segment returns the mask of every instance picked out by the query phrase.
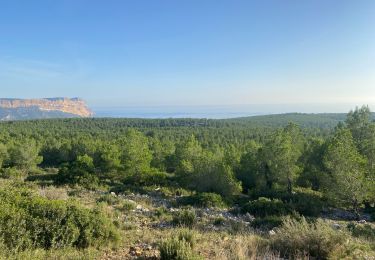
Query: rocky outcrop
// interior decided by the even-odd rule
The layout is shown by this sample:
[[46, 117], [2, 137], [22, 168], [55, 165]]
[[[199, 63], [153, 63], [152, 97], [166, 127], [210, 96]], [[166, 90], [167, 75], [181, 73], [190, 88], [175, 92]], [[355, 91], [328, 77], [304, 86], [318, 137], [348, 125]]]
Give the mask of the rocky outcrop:
[[[22, 111], [27, 113], [28, 110], [32, 111], [35, 115], [35, 110], [39, 110], [43, 115], [48, 114], [48, 112], [52, 112], [49, 114], [65, 114], [70, 117], [76, 116], [77, 117], [89, 117], [94, 116], [92, 112], [88, 107], [86, 103], [82, 99], [76, 98], [44, 98], [42, 99], [0, 99], [0, 108], [10, 113], [8, 117], [10, 119], [14, 119], [14, 116], [10, 115], [12, 111]], [[40, 117], [43, 118], [43, 116]]]

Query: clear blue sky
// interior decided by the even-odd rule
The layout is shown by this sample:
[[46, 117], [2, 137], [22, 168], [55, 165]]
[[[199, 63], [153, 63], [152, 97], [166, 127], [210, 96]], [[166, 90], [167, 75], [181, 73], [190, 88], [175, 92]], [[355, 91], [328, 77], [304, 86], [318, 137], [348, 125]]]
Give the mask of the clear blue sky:
[[243, 0], [134, 0], [130, 1], [124, 0], [1, 0], [0, 8], [0, 96], [28, 98], [63, 96], [85, 98], [92, 106], [199, 105], [257, 104], [341, 103], [375, 104], [375, 0]]

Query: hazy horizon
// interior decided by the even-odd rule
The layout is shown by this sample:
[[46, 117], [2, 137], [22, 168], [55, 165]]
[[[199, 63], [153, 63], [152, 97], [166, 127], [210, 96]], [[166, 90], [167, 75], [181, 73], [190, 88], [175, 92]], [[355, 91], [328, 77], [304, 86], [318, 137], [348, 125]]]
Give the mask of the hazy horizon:
[[[305, 113], [309, 114], [332, 113], [347, 113], [351, 110], [363, 105], [361, 104], [293, 104], [258, 104], [254, 105], [245, 105], [201, 106], [141, 106], [98, 106], [91, 107], [94, 113], [94, 117], [109, 117], [120, 118], [124, 117], [129, 118], [199, 118], [222, 119], [253, 116], [292, 113]], [[375, 105], [363, 104], [371, 107], [375, 107]]]

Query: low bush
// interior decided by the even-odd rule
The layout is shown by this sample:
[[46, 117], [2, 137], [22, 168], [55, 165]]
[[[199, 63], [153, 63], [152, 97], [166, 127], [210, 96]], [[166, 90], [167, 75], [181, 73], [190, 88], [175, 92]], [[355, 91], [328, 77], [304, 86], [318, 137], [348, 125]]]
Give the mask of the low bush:
[[245, 223], [243, 222], [230, 219], [228, 222], [229, 226], [228, 232], [233, 235], [241, 234], [245, 234], [249, 232], [250, 231], [249, 226]]
[[27, 250], [20, 252], [16, 252], [10, 251], [4, 247], [0, 243], [0, 259], [13, 260], [39, 260], [56, 259], [54, 260], [61, 259], [72, 259], [70, 260], [77, 259], [99, 259], [101, 255], [100, 250], [94, 248], [90, 248], [81, 250], [77, 250], [77, 249], [73, 247], [69, 248], [65, 248], [49, 249], [50, 250], [42, 249], [33, 249]]
[[188, 229], [180, 229], [177, 236], [179, 240], [181, 240], [185, 241], [189, 244], [191, 248], [195, 248], [194, 247], [196, 243], [196, 236], [197, 236], [195, 231]]
[[287, 197], [284, 201], [289, 201], [291, 207], [300, 214], [306, 216], [313, 216], [315, 217], [319, 215], [322, 210], [323, 206], [322, 194], [319, 192], [304, 188], [296, 188], [295, 190], [295, 194], [291, 194], [293, 195]]
[[70, 163], [66, 163], [61, 166], [58, 173], [55, 178], [55, 183], [60, 185], [61, 184], [73, 184], [79, 185], [88, 189], [93, 189], [97, 188], [100, 182], [99, 177], [95, 170], [93, 159], [87, 155], [79, 156], [74, 162]]
[[123, 180], [122, 180], [125, 184], [129, 185], [142, 186], [155, 186], [153, 185], [162, 186], [169, 186], [170, 182], [169, 178], [170, 174], [163, 172], [159, 171], [156, 169], [151, 169], [146, 172], [142, 173], [137, 173], [127, 174]]
[[352, 223], [348, 225], [348, 228], [351, 232], [353, 236], [366, 239], [367, 240], [375, 242], [375, 227], [374, 227], [369, 224], [356, 224]]
[[120, 199], [115, 195], [110, 194], [106, 194], [101, 196], [97, 199], [97, 202], [104, 202], [108, 204], [109, 205], [115, 205], [119, 203], [120, 203]]
[[284, 219], [282, 226], [276, 229], [276, 234], [271, 237], [271, 244], [273, 249], [280, 252], [281, 256], [289, 258], [300, 258], [313, 257], [319, 259], [352, 259], [357, 256], [366, 254], [366, 250], [370, 250], [369, 245], [364, 242], [361, 244], [353, 240], [346, 230], [337, 230], [332, 228], [330, 224], [320, 219], [314, 222], [309, 223], [303, 217], [299, 220], [293, 219], [289, 218]]
[[35, 194], [31, 191], [23, 188], [6, 187], [0, 191], [0, 239], [3, 245], [8, 249], [14, 251], [22, 251], [28, 249], [40, 248], [44, 249], [72, 247], [85, 248], [92, 246], [101, 246], [118, 240], [119, 236], [112, 222], [100, 211], [96, 209], [92, 210], [86, 209], [73, 202], [56, 200], [50, 200], [41, 197]]
[[286, 215], [292, 212], [292, 210], [289, 205], [285, 204], [281, 200], [277, 199], [270, 199], [263, 197], [261, 197], [256, 200], [251, 201], [246, 204], [242, 207], [242, 211], [245, 212], [249, 213], [258, 217], [275, 216], [279, 216]]
[[188, 190], [182, 188], [170, 186], [163, 186], [162, 188], [161, 186], [159, 192], [165, 197], [182, 196], [189, 196], [192, 192]]
[[190, 246], [189, 243], [183, 240], [179, 240], [178, 238], [172, 238], [162, 242], [159, 248], [160, 252], [160, 259], [163, 260], [196, 260], [201, 259], [199, 256], [195, 255]]
[[190, 228], [194, 226], [196, 224], [197, 220], [196, 212], [194, 210], [184, 209], [185, 210], [177, 211], [173, 216], [173, 221], [174, 225], [181, 226], [190, 227]]
[[270, 230], [281, 225], [282, 223], [282, 218], [279, 216], [265, 216], [267, 217], [259, 218], [255, 218], [255, 220], [251, 222], [251, 226], [256, 229], [259, 229]]
[[128, 200], [126, 200], [122, 202], [121, 209], [125, 211], [130, 211], [135, 209], [137, 205], [136, 204], [134, 201]]
[[219, 194], [213, 193], [198, 193], [193, 195], [185, 197], [182, 197], [178, 199], [178, 203], [181, 205], [190, 205], [200, 207], [208, 208], [212, 208], [216, 207], [217, 208], [222, 208], [226, 206], [226, 205], [222, 198]]
[[49, 186], [39, 189], [39, 195], [46, 198], [50, 200], [67, 200], [69, 196], [68, 195], [67, 190], [63, 188], [59, 188], [52, 186]]
[[284, 203], [283, 207], [287, 209], [287, 213], [293, 211], [293, 210], [304, 216], [318, 216], [320, 212], [321, 212], [325, 202], [321, 192], [316, 191], [306, 188], [296, 187], [292, 195], [284, 191], [276, 190], [254, 190], [249, 193], [250, 197], [255, 199], [253, 201], [259, 200], [261, 198], [268, 198], [272, 200], [280, 201]]
[[225, 223], [226, 219], [224, 217], [220, 216], [218, 217], [216, 217], [213, 222], [213, 223], [215, 226], [219, 226]]
[[13, 167], [9, 168], [6, 168], [2, 169], [0, 173], [0, 177], [8, 179], [14, 179], [12, 178], [18, 179], [16, 178], [21, 179], [27, 176], [27, 172], [25, 172], [17, 168]]
[[201, 257], [194, 253], [193, 249], [196, 242], [196, 234], [194, 231], [187, 229], [181, 229], [176, 236], [173, 237], [162, 242], [159, 248], [160, 250], [160, 260], [195, 260], [202, 259]]
[[155, 221], [168, 222], [172, 222], [173, 220], [173, 215], [168, 209], [163, 206], [161, 207], [159, 207], [154, 210], [154, 215], [153, 213], [152, 219]]

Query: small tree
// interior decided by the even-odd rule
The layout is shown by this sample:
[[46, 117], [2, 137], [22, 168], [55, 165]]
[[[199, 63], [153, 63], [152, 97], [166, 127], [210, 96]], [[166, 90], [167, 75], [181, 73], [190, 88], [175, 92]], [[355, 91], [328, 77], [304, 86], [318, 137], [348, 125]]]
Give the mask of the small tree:
[[97, 175], [93, 161], [91, 157], [87, 155], [77, 156], [77, 158], [75, 161], [69, 164], [64, 165], [59, 171], [56, 181], [61, 184], [78, 184], [83, 186], [87, 188], [91, 188], [96, 187], [99, 183], [99, 178]]
[[17, 168], [25, 173], [26, 173], [33, 169], [43, 161], [43, 157], [39, 155], [39, 148], [34, 139], [28, 139], [21, 142], [19, 142], [11, 146], [9, 153], [10, 155], [10, 166], [16, 167]]
[[97, 157], [95, 161], [95, 165], [97, 165], [100, 169], [102, 173], [107, 173], [118, 170], [120, 168], [121, 164], [120, 156], [120, 152], [119, 148], [115, 145], [108, 145], [99, 150], [98, 153]]
[[147, 137], [140, 132], [133, 129], [129, 129], [126, 133], [125, 137], [120, 140], [120, 157], [121, 163], [126, 174], [126, 177], [130, 177], [133, 181], [138, 182], [142, 180], [144, 174], [150, 171], [150, 166], [152, 158], [152, 154], [150, 150]]
[[176, 149], [176, 156], [178, 160], [178, 164], [176, 174], [180, 182], [186, 186], [201, 192], [214, 192], [224, 196], [228, 196], [237, 193], [241, 192], [241, 184], [235, 177], [231, 167], [226, 164], [222, 153], [214, 153], [210, 151], [204, 150], [195, 138], [192, 137]]
[[216, 157], [208, 152], [205, 156], [202, 156], [201, 160], [196, 161], [193, 166], [194, 170], [190, 178], [190, 186], [201, 192], [214, 192], [219, 194], [223, 196], [228, 196], [240, 193], [242, 189], [241, 184], [235, 177], [233, 172], [230, 166], [226, 165], [222, 158], [214, 158]]
[[299, 130], [295, 128], [296, 126], [290, 123], [287, 127], [273, 134], [261, 151], [261, 159], [264, 165], [264, 174], [268, 187], [271, 188], [273, 183], [277, 183], [286, 186], [289, 193], [292, 193], [293, 184], [301, 171], [301, 169], [298, 164], [298, 161], [302, 153], [303, 146], [302, 141], [298, 140], [296, 134]]
[[245, 191], [256, 187], [258, 180], [259, 182], [260, 168], [260, 164], [261, 164], [259, 156], [260, 156], [261, 145], [252, 140], [249, 143], [246, 148], [246, 152], [241, 156], [239, 170], [238, 168], [236, 172], [236, 176], [242, 183], [243, 187]]
[[7, 148], [4, 144], [0, 143], [0, 168], [2, 168], [4, 162], [7, 160], [8, 156], [8, 152]]
[[361, 204], [366, 197], [368, 191], [365, 177], [367, 160], [361, 155], [360, 155], [356, 147], [350, 130], [346, 128], [338, 128], [334, 136], [328, 145], [326, 153], [324, 157], [324, 164], [329, 171], [331, 179], [326, 190], [328, 196], [332, 199], [344, 205], [351, 205], [358, 218], [359, 215], [359, 208]]

